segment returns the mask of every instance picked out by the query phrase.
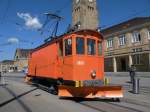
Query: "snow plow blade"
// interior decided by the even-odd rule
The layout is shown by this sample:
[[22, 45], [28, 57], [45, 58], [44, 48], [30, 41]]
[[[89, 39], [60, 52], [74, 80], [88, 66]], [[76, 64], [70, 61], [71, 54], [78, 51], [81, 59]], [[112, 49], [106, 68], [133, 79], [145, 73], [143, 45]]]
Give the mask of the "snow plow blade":
[[123, 90], [121, 86], [106, 86], [94, 87], [88, 86], [90, 87], [81, 87], [65, 86], [59, 86], [58, 91], [58, 96], [61, 97], [75, 97], [90, 98], [122, 98], [123, 96]]

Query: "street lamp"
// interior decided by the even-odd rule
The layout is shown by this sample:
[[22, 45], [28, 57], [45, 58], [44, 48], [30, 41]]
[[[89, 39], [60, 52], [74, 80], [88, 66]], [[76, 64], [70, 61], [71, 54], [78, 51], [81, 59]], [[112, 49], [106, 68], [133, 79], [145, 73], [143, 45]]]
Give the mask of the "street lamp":
[[[2, 63], [1, 61], [0, 68], [0, 76], [2, 73]], [[0, 50], [0, 53], [4, 51]]]

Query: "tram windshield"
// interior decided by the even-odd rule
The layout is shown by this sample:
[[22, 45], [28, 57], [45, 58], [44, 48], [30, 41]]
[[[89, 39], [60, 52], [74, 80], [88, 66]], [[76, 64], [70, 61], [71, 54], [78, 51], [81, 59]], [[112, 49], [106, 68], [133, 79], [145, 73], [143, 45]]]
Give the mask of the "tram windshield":
[[96, 53], [96, 48], [95, 44], [96, 44], [94, 39], [87, 39], [87, 51], [88, 55], [95, 55]]
[[[87, 38], [85, 43], [85, 38], [81, 37], [76, 37], [76, 46], [75, 44], [76, 48], [76, 54], [80, 55], [84, 55], [85, 53], [85, 51], [88, 51], [86, 52], [88, 56], [89, 55], [96, 55], [96, 46], [97, 44], [98, 51], [98, 55], [101, 56], [102, 54], [102, 42], [98, 41], [96, 45], [96, 40], [94, 39]], [[73, 52], [72, 49], [73, 51], [72, 46], [72, 38], [67, 38], [67, 40], [66, 38], [64, 42], [65, 46], [65, 56], [72, 55]], [[86, 50], [84, 49], [88, 49]]]
[[84, 54], [85, 50], [84, 49], [85, 44], [84, 46], [84, 38], [80, 37], [77, 37], [76, 40], [76, 54], [80, 54], [80, 55]]

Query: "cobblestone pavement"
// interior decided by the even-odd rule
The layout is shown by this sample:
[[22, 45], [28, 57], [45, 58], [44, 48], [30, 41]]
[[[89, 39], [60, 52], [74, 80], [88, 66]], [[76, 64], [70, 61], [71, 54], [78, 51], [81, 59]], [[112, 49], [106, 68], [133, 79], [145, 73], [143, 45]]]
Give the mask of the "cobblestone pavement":
[[94, 100], [88, 99], [83, 99], [79, 101], [77, 101], [73, 99], [59, 99], [59, 97], [51, 94], [36, 87], [32, 85], [28, 85], [23, 81], [24, 77], [24, 74], [20, 73], [13, 73], [9, 74], [5, 74], [1, 77], [0, 86], [0, 112], [76, 112], [74, 111], [83, 112], [149, 112], [150, 110], [150, 78], [146, 77], [140, 76], [140, 94], [133, 94], [129, 91], [131, 91], [131, 85], [128, 80], [130, 80], [128, 75], [123, 75], [126, 73], [122, 73], [122, 77], [120, 72], [119, 75], [115, 75], [114, 73], [110, 74], [111, 73], [107, 74], [107, 76], [110, 80], [111, 85], [112, 84], [118, 84], [123, 86], [124, 90], [124, 98], [121, 99], [121, 102], [113, 102], [112, 100], [106, 99], [92, 99]]

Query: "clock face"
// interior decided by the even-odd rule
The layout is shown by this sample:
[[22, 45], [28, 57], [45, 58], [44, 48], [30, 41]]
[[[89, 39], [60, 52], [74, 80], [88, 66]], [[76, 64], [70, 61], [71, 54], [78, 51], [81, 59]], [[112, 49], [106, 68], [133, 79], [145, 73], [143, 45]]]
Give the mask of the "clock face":
[[76, 0], [76, 3], [79, 3], [80, 0]]
[[89, 2], [93, 2], [93, 0], [89, 0]]

